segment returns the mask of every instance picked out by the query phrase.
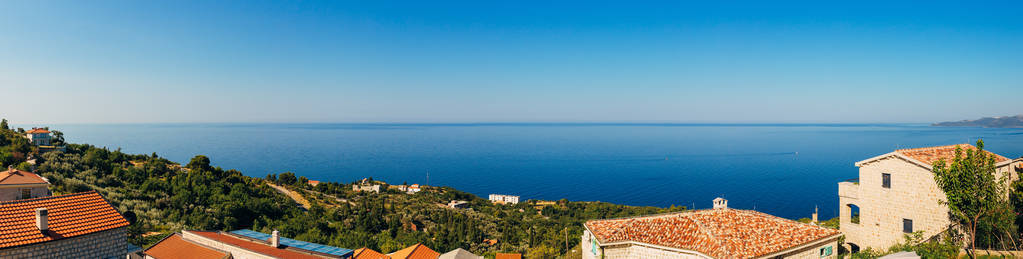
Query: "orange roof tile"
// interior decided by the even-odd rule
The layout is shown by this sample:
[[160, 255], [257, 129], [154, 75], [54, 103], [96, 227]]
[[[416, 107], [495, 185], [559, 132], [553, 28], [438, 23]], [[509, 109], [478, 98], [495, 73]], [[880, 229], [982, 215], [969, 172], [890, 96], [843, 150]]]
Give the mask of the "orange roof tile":
[[631, 241], [695, 251], [717, 258], [749, 258], [762, 256], [840, 234], [838, 230], [800, 223], [759, 212], [748, 210], [722, 209], [705, 210], [629, 218], [587, 221], [584, 226], [602, 243], [609, 243]]
[[352, 259], [391, 259], [388, 256], [374, 250], [364, 247], [359, 249], [354, 250], [353, 254]]
[[308, 180], [308, 184], [312, 186], [316, 186], [321, 183], [319, 182], [321, 181], [313, 180]]
[[411, 246], [392, 253], [387, 255], [392, 259], [435, 259], [439, 257], [440, 253], [436, 252], [422, 244], [418, 244]]
[[198, 231], [188, 231], [188, 232], [222, 243], [230, 245], [254, 252], [280, 258], [307, 258], [311, 259], [324, 258], [335, 258], [336, 256], [325, 254], [321, 254], [295, 248], [286, 247], [282, 248], [271, 247], [268, 242], [262, 240], [258, 240], [222, 232]]
[[225, 252], [221, 251], [188, 241], [183, 239], [180, 234], [175, 233], [160, 241], [144, 251], [146, 255], [159, 259], [185, 258], [198, 259], [214, 259], [229, 258], [229, 254]]
[[47, 130], [42, 128], [35, 128], [33, 129], [28, 131], [25, 133], [32, 134], [49, 133], [51, 132]]
[[0, 185], [31, 184], [49, 184], [49, 182], [44, 178], [36, 174], [30, 172], [18, 170], [12, 168], [7, 171], [0, 172]]
[[495, 259], [520, 259], [522, 258], [521, 254], [515, 253], [497, 253]]
[[[111, 229], [128, 226], [129, 222], [103, 198], [95, 191], [73, 194], [12, 201], [0, 202], [0, 248], [31, 244], [84, 235]], [[36, 208], [48, 208], [48, 229], [46, 236], [35, 226], [35, 212]]]
[[[943, 159], [947, 162], [951, 162], [954, 158], [956, 148], [960, 148], [964, 150], [976, 150], [975, 146], [968, 144], [956, 144], [958, 145], [953, 145], [930, 147], [907, 149], [901, 149], [894, 151], [908, 157], [919, 161], [928, 165], [931, 165], [935, 162]], [[1005, 157], [985, 150], [984, 152], [990, 155], [993, 155], [996, 163], [1011, 160]]]

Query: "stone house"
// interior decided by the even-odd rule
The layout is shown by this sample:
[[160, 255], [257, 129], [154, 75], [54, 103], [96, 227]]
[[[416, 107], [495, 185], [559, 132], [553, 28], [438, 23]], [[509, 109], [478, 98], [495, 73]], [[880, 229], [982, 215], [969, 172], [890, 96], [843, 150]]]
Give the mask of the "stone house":
[[161, 240], [144, 251], [145, 257], [151, 259], [198, 258], [271, 259], [282, 258], [312, 259], [325, 258], [351, 258], [353, 250], [317, 244], [280, 237], [277, 231], [267, 234], [245, 229], [228, 232], [218, 231], [197, 231], [183, 230], [180, 234], [176, 233]]
[[50, 146], [52, 143], [52, 137], [50, 134], [51, 132], [43, 128], [34, 128], [26, 132], [26, 136], [30, 141], [33, 145], [40, 146]]
[[495, 194], [491, 194], [489, 195], [489, 199], [492, 203], [499, 204], [516, 204], [519, 202], [520, 196], [509, 195]]
[[[859, 178], [852, 181], [840, 182], [838, 186], [840, 219], [840, 229], [846, 237], [845, 241], [850, 251], [857, 251], [864, 248], [885, 249], [904, 240], [904, 234], [922, 230], [926, 239], [946, 230], [950, 224], [947, 207], [941, 204], [945, 196], [938, 186], [931, 171], [933, 163], [940, 160], [951, 161], [954, 157], [956, 148], [969, 149], [977, 148], [968, 144], [954, 145], [896, 150], [892, 152], [857, 162], [855, 166], [859, 167]], [[1014, 160], [995, 154], [996, 172], [1001, 176], [1005, 176], [1010, 182], [1016, 180], [1017, 176], [1013, 171], [1019, 164], [1019, 159]]]
[[0, 201], [8, 201], [22, 199], [27, 199], [45, 197], [51, 194], [48, 188], [50, 184], [48, 179], [30, 172], [17, 170], [12, 167], [8, 167], [7, 171], [0, 172]]
[[0, 202], [0, 254], [0, 258], [124, 258], [135, 248], [127, 242], [127, 227], [130, 223], [101, 196], [94, 191], [64, 195]]
[[755, 211], [731, 209], [727, 207], [727, 200], [719, 198], [714, 200], [714, 209], [625, 218], [587, 221], [584, 225], [585, 230], [581, 239], [582, 259], [615, 258], [837, 258], [838, 239], [842, 236], [839, 231], [809, 224], [801, 223]]

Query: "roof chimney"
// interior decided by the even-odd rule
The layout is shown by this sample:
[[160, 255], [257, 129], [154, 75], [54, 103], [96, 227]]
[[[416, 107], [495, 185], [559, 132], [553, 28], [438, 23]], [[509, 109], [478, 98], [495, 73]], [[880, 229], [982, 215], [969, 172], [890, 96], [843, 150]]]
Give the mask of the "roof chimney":
[[272, 247], [279, 248], [280, 246], [280, 240], [279, 231], [275, 230], [273, 230], [271, 234], [270, 242]]
[[37, 208], [36, 211], [36, 224], [38, 229], [45, 235], [48, 229], [48, 210], [45, 208]]
[[713, 200], [713, 209], [727, 209], [727, 200], [723, 198], [719, 197]]

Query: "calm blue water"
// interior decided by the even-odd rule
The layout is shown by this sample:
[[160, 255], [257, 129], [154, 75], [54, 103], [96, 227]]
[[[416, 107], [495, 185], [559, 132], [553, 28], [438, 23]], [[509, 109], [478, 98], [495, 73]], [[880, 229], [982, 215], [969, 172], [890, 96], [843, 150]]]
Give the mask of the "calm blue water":
[[174, 124], [136, 125], [55, 125], [72, 142], [93, 144], [132, 153], [153, 153], [183, 163], [196, 154], [208, 155], [216, 166], [240, 170], [250, 176], [262, 177], [269, 173], [291, 171], [315, 180], [351, 182], [369, 176], [392, 183], [427, 183], [428, 172], [430, 185], [450, 186], [485, 197], [490, 193], [521, 195], [525, 199], [544, 199], [595, 200], [634, 205], [710, 207], [712, 199], [719, 196], [727, 198], [731, 207], [753, 209], [788, 218], [808, 217], [818, 205], [824, 219], [834, 216], [838, 208], [837, 182], [858, 176], [854, 162], [902, 148], [971, 142], [984, 138], [990, 150], [1009, 157], [1023, 156], [1023, 129], [940, 128], [923, 125], [771, 125], [499, 124], [446, 125], [434, 124]]

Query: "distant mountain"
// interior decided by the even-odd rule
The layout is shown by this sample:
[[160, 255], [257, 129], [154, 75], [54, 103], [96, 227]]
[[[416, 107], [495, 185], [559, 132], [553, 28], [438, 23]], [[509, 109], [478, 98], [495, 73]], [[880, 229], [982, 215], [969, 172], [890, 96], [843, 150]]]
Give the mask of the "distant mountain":
[[1014, 116], [987, 117], [975, 120], [966, 120], [951, 122], [941, 122], [932, 124], [932, 126], [962, 127], [976, 127], [999, 128], [1023, 128], [1023, 115], [1017, 115]]

